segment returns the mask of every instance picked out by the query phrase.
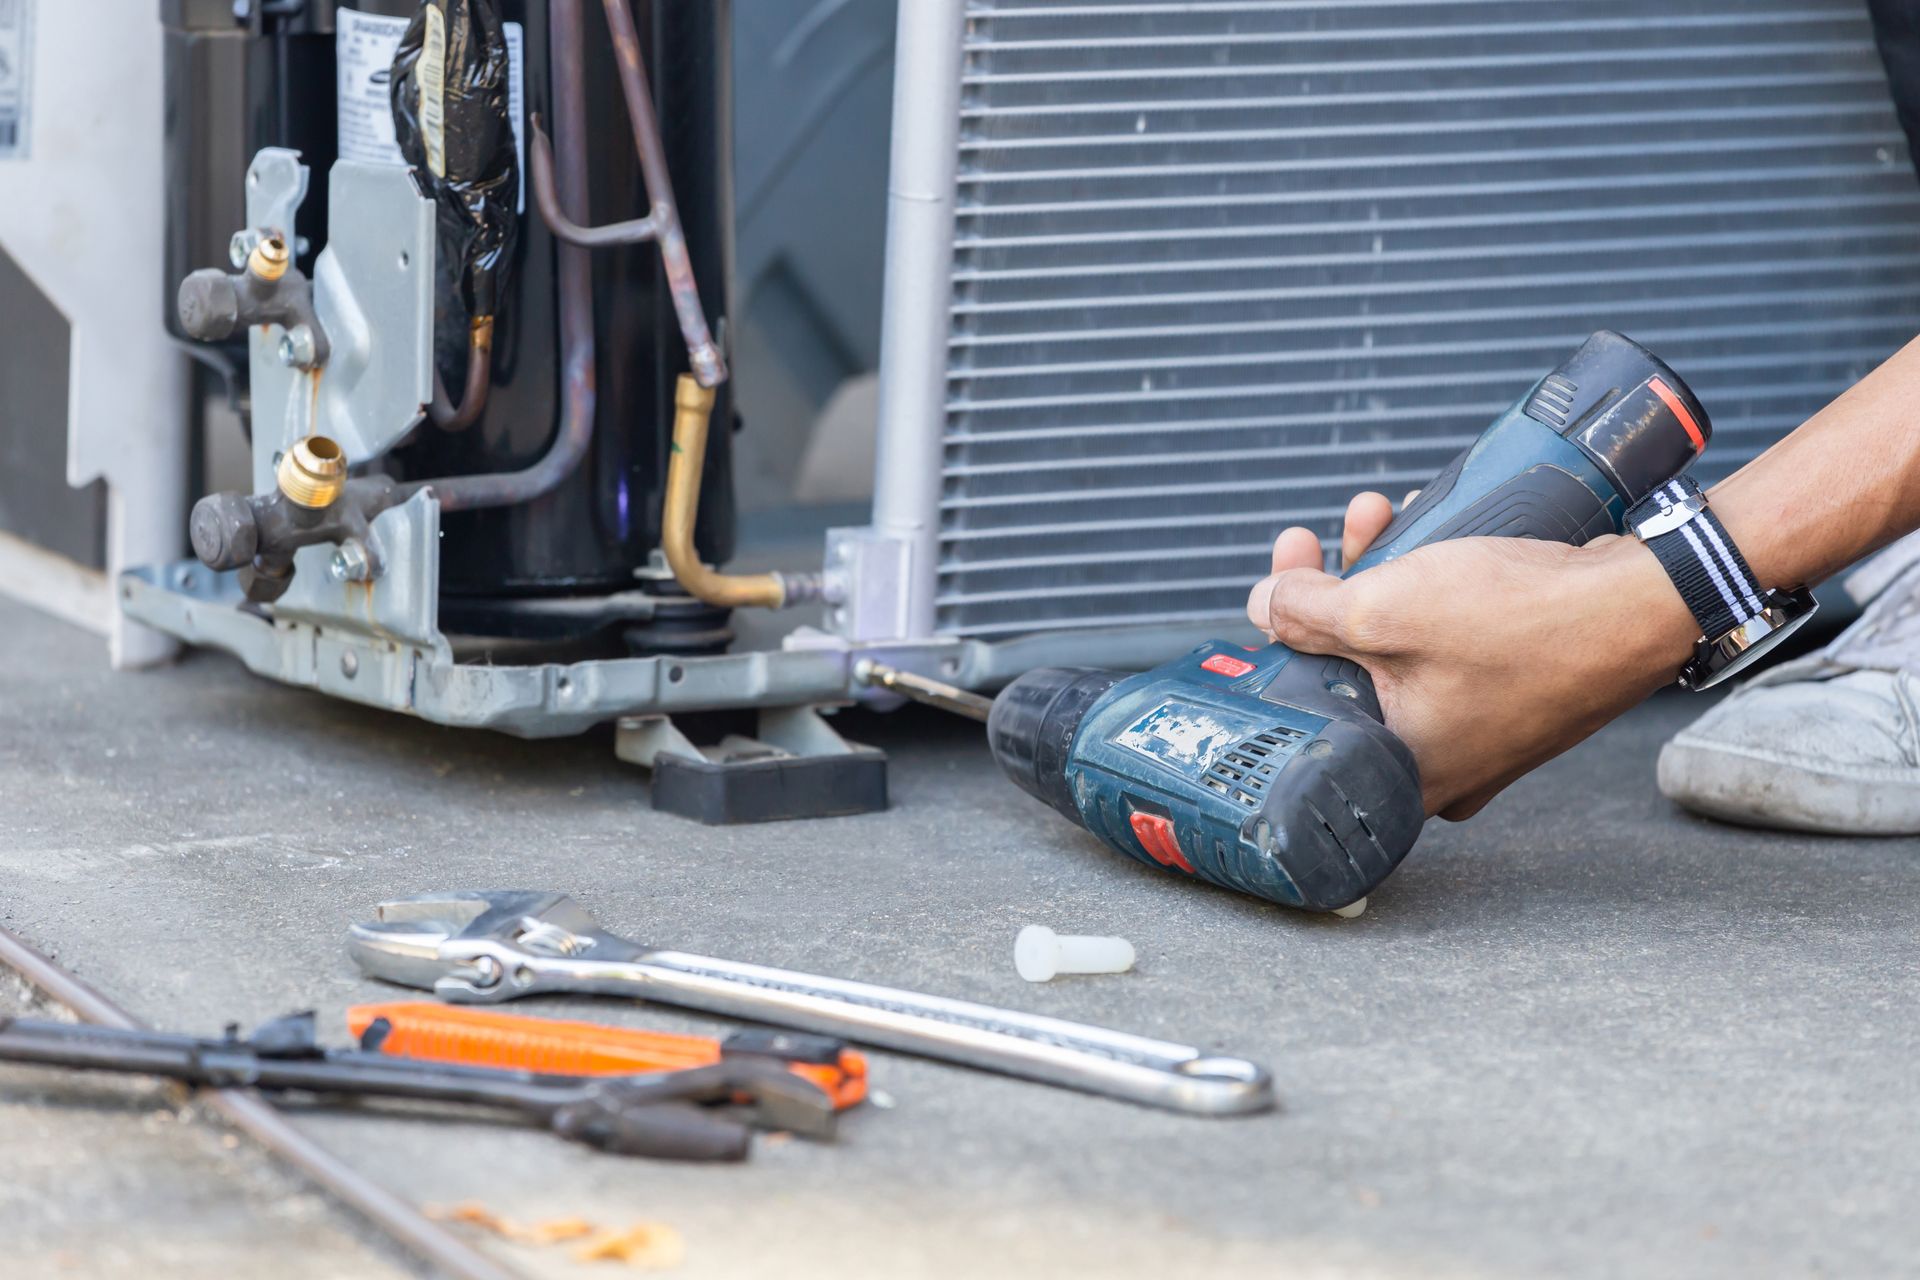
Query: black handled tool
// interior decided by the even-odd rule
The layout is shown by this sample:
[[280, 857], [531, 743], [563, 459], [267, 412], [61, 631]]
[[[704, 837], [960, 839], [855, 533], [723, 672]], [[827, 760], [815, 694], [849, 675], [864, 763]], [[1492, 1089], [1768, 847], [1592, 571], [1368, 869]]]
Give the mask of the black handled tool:
[[[232, 1031], [222, 1039], [0, 1017], [0, 1060], [80, 1069], [154, 1075], [198, 1085], [290, 1090], [329, 1096], [381, 1097], [492, 1107], [534, 1116], [557, 1134], [609, 1153], [689, 1160], [740, 1160], [749, 1152], [751, 1127], [784, 1130], [814, 1137], [831, 1137], [835, 1121], [833, 1102], [819, 1087], [772, 1060], [737, 1058], [682, 1070], [621, 1077], [579, 1077], [430, 1063], [373, 1052], [326, 1050], [317, 1046], [311, 1013], [270, 1021], [245, 1040]], [[743, 1101], [747, 1108], [745, 1122], [709, 1106]]]

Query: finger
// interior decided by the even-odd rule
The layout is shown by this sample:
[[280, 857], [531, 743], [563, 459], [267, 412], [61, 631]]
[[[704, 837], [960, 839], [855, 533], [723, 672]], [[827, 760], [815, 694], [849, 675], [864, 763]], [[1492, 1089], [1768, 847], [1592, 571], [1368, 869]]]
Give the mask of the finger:
[[1270, 573], [1276, 574], [1298, 568], [1320, 569], [1324, 567], [1324, 553], [1319, 538], [1310, 530], [1297, 526], [1286, 529], [1276, 540], [1273, 547]]
[[1352, 499], [1346, 511], [1341, 548], [1343, 569], [1348, 568], [1360, 558], [1392, 521], [1394, 514], [1393, 504], [1386, 496], [1377, 492], [1363, 492]]
[[1248, 600], [1248, 614], [1253, 623], [1282, 643], [1302, 652], [1347, 656], [1340, 641], [1346, 602], [1346, 583], [1318, 569], [1296, 568], [1272, 575], [1255, 585]]

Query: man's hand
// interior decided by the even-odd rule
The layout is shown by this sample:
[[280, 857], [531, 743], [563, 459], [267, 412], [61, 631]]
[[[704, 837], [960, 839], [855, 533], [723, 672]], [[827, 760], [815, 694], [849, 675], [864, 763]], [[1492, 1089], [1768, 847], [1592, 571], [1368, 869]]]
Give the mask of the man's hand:
[[[1253, 588], [1247, 609], [1255, 625], [1295, 649], [1356, 660], [1372, 674], [1388, 726], [1413, 750], [1420, 769], [1426, 812], [1457, 820], [1469, 817], [1518, 777], [1562, 752], [1676, 677], [1698, 636], [1694, 621], [1652, 554], [1632, 538], [1607, 537], [1579, 548], [1523, 539], [1467, 538], [1425, 546], [1346, 581], [1323, 572], [1320, 542], [1310, 530], [1292, 527], [1275, 541], [1271, 575]], [[1385, 528], [1394, 513], [1388, 498], [1368, 492], [1352, 500], [1342, 540], [1343, 563], [1350, 565]]]

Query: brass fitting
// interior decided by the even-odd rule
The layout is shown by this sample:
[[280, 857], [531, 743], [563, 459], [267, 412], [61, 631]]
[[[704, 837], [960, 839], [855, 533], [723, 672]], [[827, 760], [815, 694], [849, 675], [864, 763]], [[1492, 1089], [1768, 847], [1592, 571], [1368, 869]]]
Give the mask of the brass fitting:
[[330, 438], [314, 435], [299, 440], [282, 455], [276, 468], [276, 483], [281, 493], [295, 505], [310, 509], [320, 509], [330, 506], [339, 496], [345, 484], [347, 465], [342, 448]]
[[716, 397], [714, 389], [702, 386], [692, 375], [682, 374], [677, 381], [675, 399], [676, 408], [662, 519], [662, 551], [677, 581], [692, 595], [707, 603], [723, 607], [757, 606], [777, 609], [786, 603], [787, 590], [778, 574], [734, 575], [720, 573], [701, 563], [694, 546], [694, 531], [710, 416]]
[[470, 356], [475, 355], [484, 356], [490, 353], [492, 347], [495, 321], [493, 315], [481, 315], [473, 317], [470, 323], [470, 340], [469, 344]]
[[281, 236], [269, 236], [261, 240], [252, 250], [247, 261], [248, 270], [256, 277], [268, 283], [276, 282], [284, 276], [290, 264], [290, 257], [286, 241]]

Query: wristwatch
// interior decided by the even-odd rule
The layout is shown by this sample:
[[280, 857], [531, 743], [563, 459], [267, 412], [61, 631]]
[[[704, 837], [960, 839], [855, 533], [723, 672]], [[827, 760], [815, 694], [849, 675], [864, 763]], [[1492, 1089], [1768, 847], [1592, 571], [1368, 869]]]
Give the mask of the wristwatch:
[[1746, 668], [1783, 641], [1812, 616], [1818, 606], [1808, 589], [1762, 590], [1737, 546], [1711, 510], [1699, 484], [1682, 475], [1657, 488], [1628, 512], [1627, 521], [1633, 532], [1658, 558], [1702, 630], [1693, 657], [1680, 673], [1679, 684], [1696, 691], [1710, 687]]

